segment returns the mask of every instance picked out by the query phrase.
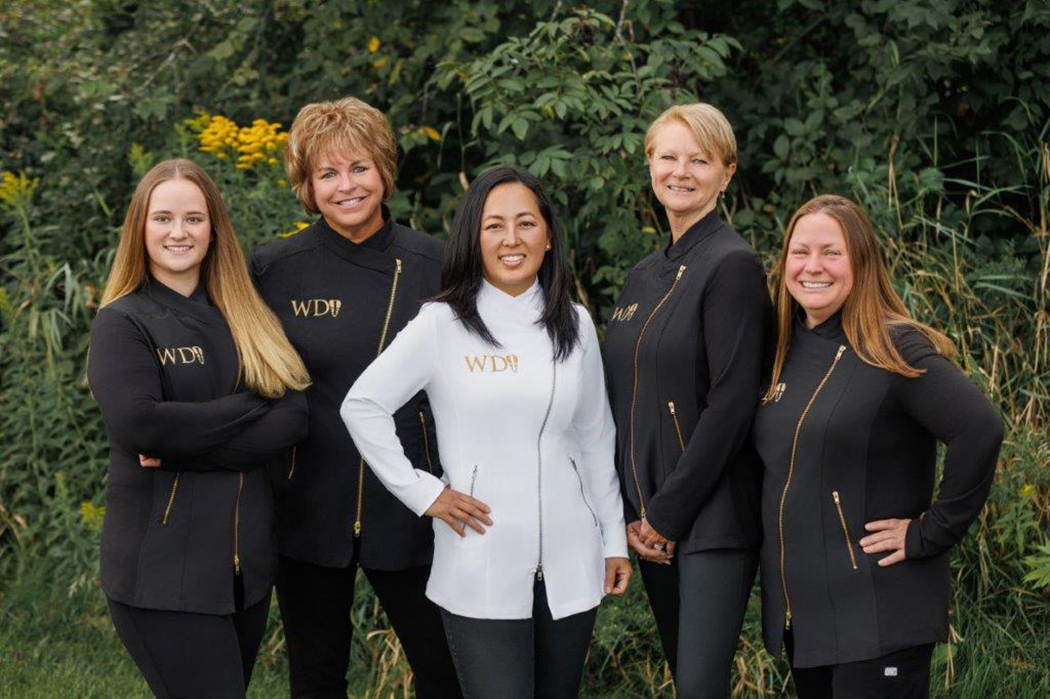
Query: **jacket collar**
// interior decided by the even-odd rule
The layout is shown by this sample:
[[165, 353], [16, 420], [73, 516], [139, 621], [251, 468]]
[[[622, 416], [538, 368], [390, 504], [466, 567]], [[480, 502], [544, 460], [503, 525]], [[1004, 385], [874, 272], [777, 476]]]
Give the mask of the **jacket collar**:
[[517, 296], [510, 295], [483, 279], [477, 297], [479, 312], [483, 309], [496, 314], [500, 319], [515, 321], [520, 319], [527, 324], [533, 324], [541, 317], [545, 302], [543, 291], [538, 279], [524, 292]]
[[671, 260], [678, 260], [691, 251], [697, 244], [706, 239], [723, 224], [717, 213], [717, 210], [713, 210], [694, 224], [680, 237], [678, 241], [674, 242], [670, 234], [668, 234], [668, 241], [664, 249], [664, 255]]
[[213, 305], [208, 297], [204, 283], [200, 282], [191, 294], [187, 297], [165, 285], [149, 275], [143, 285], [142, 290], [148, 297], [164, 306], [183, 314], [189, 315], [203, 322], [210, 323], [225, 323], [225, 320], [218, 308]]
[[318, 236], [325, 246], [347, 261], [389, 274], [393, 274], [393, 261], [389, 259], [388, 250], [395, 238], [394, 223], [386, 206], [382, 204], [383, 225], [376, 233], [360, 243], [354, 243], [335, 231], [322, 215], [314, 225]]
[[805, 324], [805, 313], [800, 307], [795, 319], [795, 332], [808, 334], [826, 340], [841, 343], [846, 343], [846, 336], [842, 327], [842, 311], [840, 310], [823, 322], [813, 328], [807, 328]]

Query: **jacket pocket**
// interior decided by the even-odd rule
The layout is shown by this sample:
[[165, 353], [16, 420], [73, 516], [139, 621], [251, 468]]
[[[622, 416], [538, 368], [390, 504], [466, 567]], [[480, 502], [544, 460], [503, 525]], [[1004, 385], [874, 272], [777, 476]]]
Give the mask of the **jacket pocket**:
[[685, 452], [685, 446], [683, 436], [677, 414], [675, 404], [673, 400], [669, 400], [667, 404], [676, 435], [678, 444], [681, 452]]
[[294, 474], [296, 466], [297, 445], [293, 445], [291, 452], [291, 461], [287, 476], [287, 480], [291, 480]]
[[582, 500], [592, 517], [595, 527], [600, 527], [595, 513], [586, 496], [584, 485], [576, 463], [570, 456], [569, 460], [578, 482]]
[[418, 415], [422, 438], [423, 449], [428, 472], [434, 474], [433, 465], [430, 450], [427, 421], [423, 410], [419, 410]]
[[836, 508], [843, 534], [852, 569], [857, 570], [858, 566], [851, 539], [840, 496], [838, 491], [832, 491], [832, 498]]
[[168, 523], [175, 501], [178, 489], [181, 471], [176, 471], [164, 511], [162, 518], [161, 523], [165, 525]]

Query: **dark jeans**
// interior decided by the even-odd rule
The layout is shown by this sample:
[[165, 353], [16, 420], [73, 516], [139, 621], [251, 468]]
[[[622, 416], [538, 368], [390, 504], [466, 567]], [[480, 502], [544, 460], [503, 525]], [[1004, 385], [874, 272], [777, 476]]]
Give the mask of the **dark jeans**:
[[[926, 644], [897, 651], [884, 656], [868, 660], [809, 668], [791, 668], [792, 676], [799, 699], [926, 699], [929, 694], [929, 668], [934, 644]], [[789, 661], [793, 655], [792, 633], [786, 632], [784, 639]]]
[[552, 619], [542, 581], [537, 581], [534, 592], [533, 615], [531, 619], [498, 620], [466, 618], [441, 610], [447, 637], [465, 699], [559, 699], [577, 696], [597, 612], [596, 608], [557, 620]]
[[672, 671], [679, 699], [691, 699], [728, 696], [731, 667], [758, 563], [758, 555], [756, 551], [726, 549], [677, 555], [669, 566], [639, 560], [639, 566], [665, 654]]
[[[356, 559], [346, 568], [331, 568], [281, 557], [277, 585], [278, 598], [289, 654], [291, 697], [296, 698], [346, 697], [352, 632], [351, 617], [357, 569]], [[438, 609], [424, 594], [431, 567], [425, 566], [396, 572], [363, 569], [400, 641], [413, 672], [416, 696], [422, 699], [443, 699], [460, 697], [459, 685], [448, 649]]]
[[244, 698], [259, 646], [266, 628], [270, 598], [269, 593], [264, 599], [248, 608], [229, 615], [216, 615], [146, 609], [130, 606], [108, 599], [110, 614], [118, 634], [155, 696], [164, 699], [189, 697]]

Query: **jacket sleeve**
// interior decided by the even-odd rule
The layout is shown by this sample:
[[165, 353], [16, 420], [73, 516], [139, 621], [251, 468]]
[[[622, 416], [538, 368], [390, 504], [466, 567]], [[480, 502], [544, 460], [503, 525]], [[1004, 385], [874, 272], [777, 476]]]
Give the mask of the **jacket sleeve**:
[[573, 423], [580, 452], [579, 469], [581, 480], [590, 496], [588, 500], [594, 504], [601, 528], [605, 557], [628, 557], [623, 504], [620, 492], [620, 483], [615, 466], [615, 429], [605, 383], [604, 373], [596, 329], [587, 311], [577, 307], [580, 328], [581, 374]]
[[965, 374], [937, 352], [930, 341], [918, 330], [910, 329], [901, 334], [897, 344], [904, 359], [913, 367], [926, 370], [922, 376], [914, 378], [893, 375], [892, 391], [905, 412], [947, 447], [942, 478], [936, 499], [920, 519], [911, 521], [906, 534], [905, 553], [908, 559], [926, 558], [942, 554], [959, 542], [985, 503], [993, 481], [1000, 447], [1004, 433], [1002, 422], [987, 399]]
[[687, 533], [721, 477], [728, 463], [739, 451], [748, 434], [758, 402], [767, 325], [771, 307], [763, 270], [757, 257], [749, 251], [741, 251], [725, 258], [720, 264], [704, 294], [701, 312], [710, 383], [706, 401], [689, 441], [674, 470], [651, 499], [647, 511], [647, 520], [656, 531], [671, 540], [678, 540]]
[[405, 326], [390, 344], [357, 379], [342, 402], [340, 414], [359, 452], [385, 487], [417, 515], [423, 515], [444, 489], [445, 483], [428, 472], [414, 468], [405, 454], [395, 429], [394, 413], [428, 384], [436, 367], [440, 351], [437, 334], [435, 304], [430, 304], [423, 307], [417, 316]]
[[138, 327], [120, 311], [104, 308], [97, 315], [92, 325], [88, 362], [88, 382], [94, 396], [98, 402], [108, 431], [117, 442], [133, 451], [162, 459], [186, 459], [200, 456], [217, 448], [266, 414], [269, 408], [267, 401], [251, 393], [241, 392], [210, 401], [194, 402], [164, 401], [160, 367], [146, 338]]
[[298, 391], [288, 391], [285, 395], [272, 403], [268, 411], [259, 419], [210, 452], [189, 460], [162, 461], [161, 468], [166, 470], [212, 471], [239, 470], [264, 466], [286, 449], [306, 438], [308, 426], [308, 409], [305, 394]]

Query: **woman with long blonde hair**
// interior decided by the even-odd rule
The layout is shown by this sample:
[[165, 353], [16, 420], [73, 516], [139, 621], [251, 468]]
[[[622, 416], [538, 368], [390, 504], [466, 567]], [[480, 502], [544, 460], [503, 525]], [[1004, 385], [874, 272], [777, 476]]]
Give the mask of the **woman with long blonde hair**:
[[272, 535], [272, 495], [264, 465], [305, 435], [308, 409], [302, 392], [310, 382], [305, 368], [274, 316], [255, 291], [225, 206], [212, 179], [192, 161], [180, 159], [158, 163], [139, 183], [131, 200], [100, 311], [92, 324], [87, 376], [110, 437], [110, 461], [101, 548], [102, 583], [116, 630], [156, 696], [243, 697], [266, 623], [276, 564]]
[[[876, 234], [862, 208], [844, 197], [822, 194], [803, 205], [790, 220], [777, 270], [776, 307], [779, 330], [771, 379], [756, 418], [755, 443], [764, 462], [762, 576], [764, 638], [768, 649], [777, 656], [785, 645], [799, 697], [927, 697], [930, 659], [934, 643], [948, 638], [949, 554], [983, 506], [994, 475], [1004, 427], [986, 398], [952, 362], [954, 347], [945, 335], [913, 319], [894, 290], [879, 251]], [[938, 441], [947, 445], [943, 478], [933, 500]]]

